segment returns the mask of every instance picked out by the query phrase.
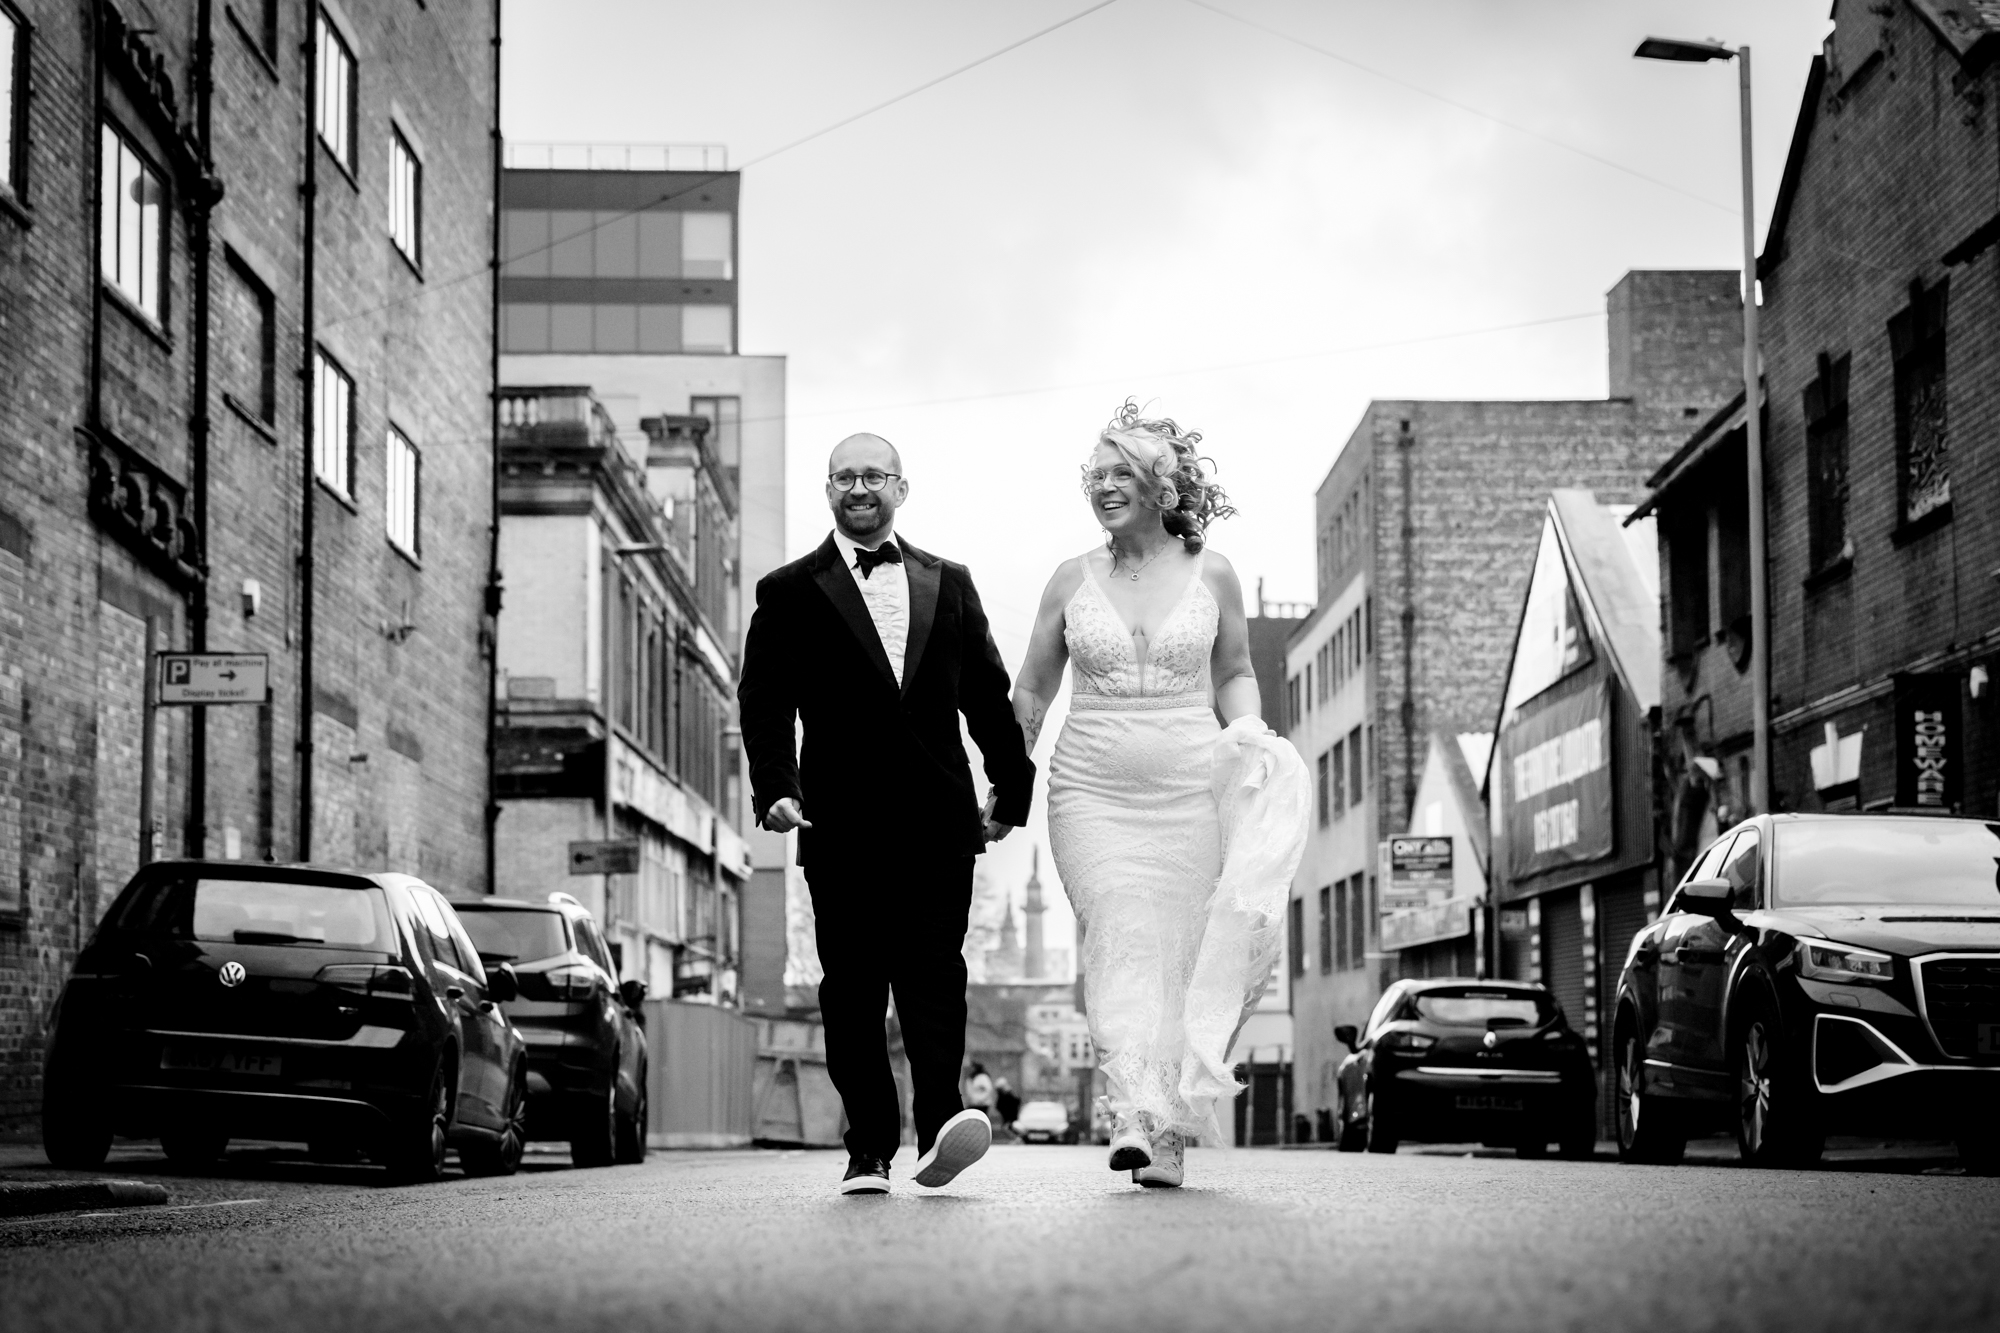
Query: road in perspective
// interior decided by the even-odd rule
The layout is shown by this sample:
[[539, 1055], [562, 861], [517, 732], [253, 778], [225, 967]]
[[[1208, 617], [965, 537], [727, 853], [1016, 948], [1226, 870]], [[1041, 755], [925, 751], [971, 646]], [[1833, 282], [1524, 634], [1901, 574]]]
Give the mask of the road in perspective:
[[1460, 1155], [1194, 1150], [1182, 1191], [1139, 1191], [1104, 1169], [1102, 1148], [1000, 1146], [948, 1190], [841, 1199], [825, 1186], [841, 1162], [834, 1152], [767, 1151], [655, 1154], [642, 1166], [573, 1170], [562, 1155], [531, 1153], [519, 1176], [389, 1188], [379, 1173], [240, 1148], [211, 1176], [173, 1175], [150, 1146], [119, 1147], [107, 1169], [169, 1186], [168, 1207], [0, 1222], [0, 1282], [13, 1330], [367, 1328], [449, 1326], [491, 1333], [558, 1328], [913, 1330], [1135, 1329], [1992, 1328], [2000, 1314], [2000, 1180], [1952, 1175], [1951, 1158], [1834, 1150], [1818, 1171], [1764, 1171], [1722, 1161], [1669, 1168]]

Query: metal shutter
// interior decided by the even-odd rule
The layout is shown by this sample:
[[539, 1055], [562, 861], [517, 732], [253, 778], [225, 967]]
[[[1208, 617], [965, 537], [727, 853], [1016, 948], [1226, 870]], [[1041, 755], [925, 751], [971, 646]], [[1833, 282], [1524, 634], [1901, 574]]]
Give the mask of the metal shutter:
[[1543, 978], [1562, 1007], [1571, 1026], [1581, 1034], [1585, 1020], [1585, 977], [1584, 937], [1578, 892], [1573, 889], [1554, 892], [1541, 900]]

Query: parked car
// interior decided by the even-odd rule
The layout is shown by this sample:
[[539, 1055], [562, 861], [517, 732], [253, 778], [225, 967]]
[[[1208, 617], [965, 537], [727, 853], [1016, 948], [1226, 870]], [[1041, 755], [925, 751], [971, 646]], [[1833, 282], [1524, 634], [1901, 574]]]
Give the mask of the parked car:
[[518, 977], [519, 995], [504, 1007], [528, 1044], [528, 1135], [534, 1139], [568, 1139], [576, 1166], [642, 1162], [646, 1154], [649, 1112], [647, 1090], [648, 1050], [641, 1006], [648, 989], [638, 980], [619, 981], [610, 949], [592, 915], [573, 896], [558, 892], [542, 903], [492, 897], [459, 905], [462, 917], [485, 958], [510, 962]]
[[1024, 1143], [1076, 1143], [1077, 1136], [1072, 1127], [1067, 1107], [1062, 1102], [1037, 1100], [1025, 1103], [1011, 1127]]
[[1335, 1036], [1353, 1051], [1339, 1067], [1339, 1150], [1390, 1153], [1403, 1141], [1480, 1142], [1514, 1147], [1521, 1157], [1542, 1157], [1553, 1139], [1564, 1157], [1587, 1158], [1594, 1152], [1596, 1085], [1587, 1050], [1547, 988], [1535, 983], [1459, 979], [1398, 980], [1383, 994], [1362, 1033], [1349, 1024], [1336, 1027]]
[[512, 971], [484, 965], [448, 902], [421, 879], [306, 866], [172, 860], [143, 867], [127, 884], [81, 952], [55, 1009], [45, 1064], [43, 1138], [50, 1162], [70, 1168], [101, 1165], [114, 1135], [158, 1136], [170, 1160], [185, 1166], [213, 1161], [234, 1137], [305, 1141], [320, 1156], [349, 1159], [360, 1150], [409, 1180], [438, 1180], [452, 1145], [469, 1174], [511, 1174], [521, 1160], [525, 1129], [526, 1046], [499, 1006], [516, 994]]
[[1613, 1025], [1620, 1153], [1628, 1161], [1671, 1163], [1681, 1159], [1689, 1135], [1733, 1128], [1744, 1160], [1759, 1165], [1805, 1165], [1820, 1157], [1828, 1133], [1955, 1137], [1967, 1167], [1986, 1174], [2000, 1167], [2000, 887], [2000, 823], [1914, 814], [1760, 815], [1732, 829], [1703, 851], [1654, 923], [1635, 934], [1621, 973]]

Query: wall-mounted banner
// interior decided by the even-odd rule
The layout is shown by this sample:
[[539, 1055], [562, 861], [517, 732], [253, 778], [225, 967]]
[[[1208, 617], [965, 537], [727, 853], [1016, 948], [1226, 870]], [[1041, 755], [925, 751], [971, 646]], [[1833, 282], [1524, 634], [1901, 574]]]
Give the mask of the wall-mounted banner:
[[1592, 687], [1548, 701], [1522, 716], [1502, 733], [1500, 771], [1510, 877], [1519, 880], [1562, 865], [1593, 861], [1612, 854], [1614, 844], [1610, 695], [1608, 682], [1601, 679]]
[[1472, 899], [1460, 898], [1426, 906], [1409, 908], [1383, 917], [1380, 930], [1383, 951], [1394, 951], [1443, 940], [1463, 938], [1472, 931]]
[[1960, 806], [1965, 748], [1960, 711], [1961, 676], [1945, 673], [1899, 673], [1893, 678], [1894, 738], [1897, 807], [1944, 811], [1956, 810]]

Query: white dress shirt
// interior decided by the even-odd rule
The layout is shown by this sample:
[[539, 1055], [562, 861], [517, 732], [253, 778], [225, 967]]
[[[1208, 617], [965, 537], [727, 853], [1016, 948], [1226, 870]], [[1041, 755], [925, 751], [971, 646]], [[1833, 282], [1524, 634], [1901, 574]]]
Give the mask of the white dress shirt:
[[865, 578], [857, 567], [856, 554], [862, 547], [836, 528], [832, 535], [838, 551], [865, 603], [899, 688], [903, 681], [910, 615], [909, 583], [904, 563], [885, 563], [878, 565]]

